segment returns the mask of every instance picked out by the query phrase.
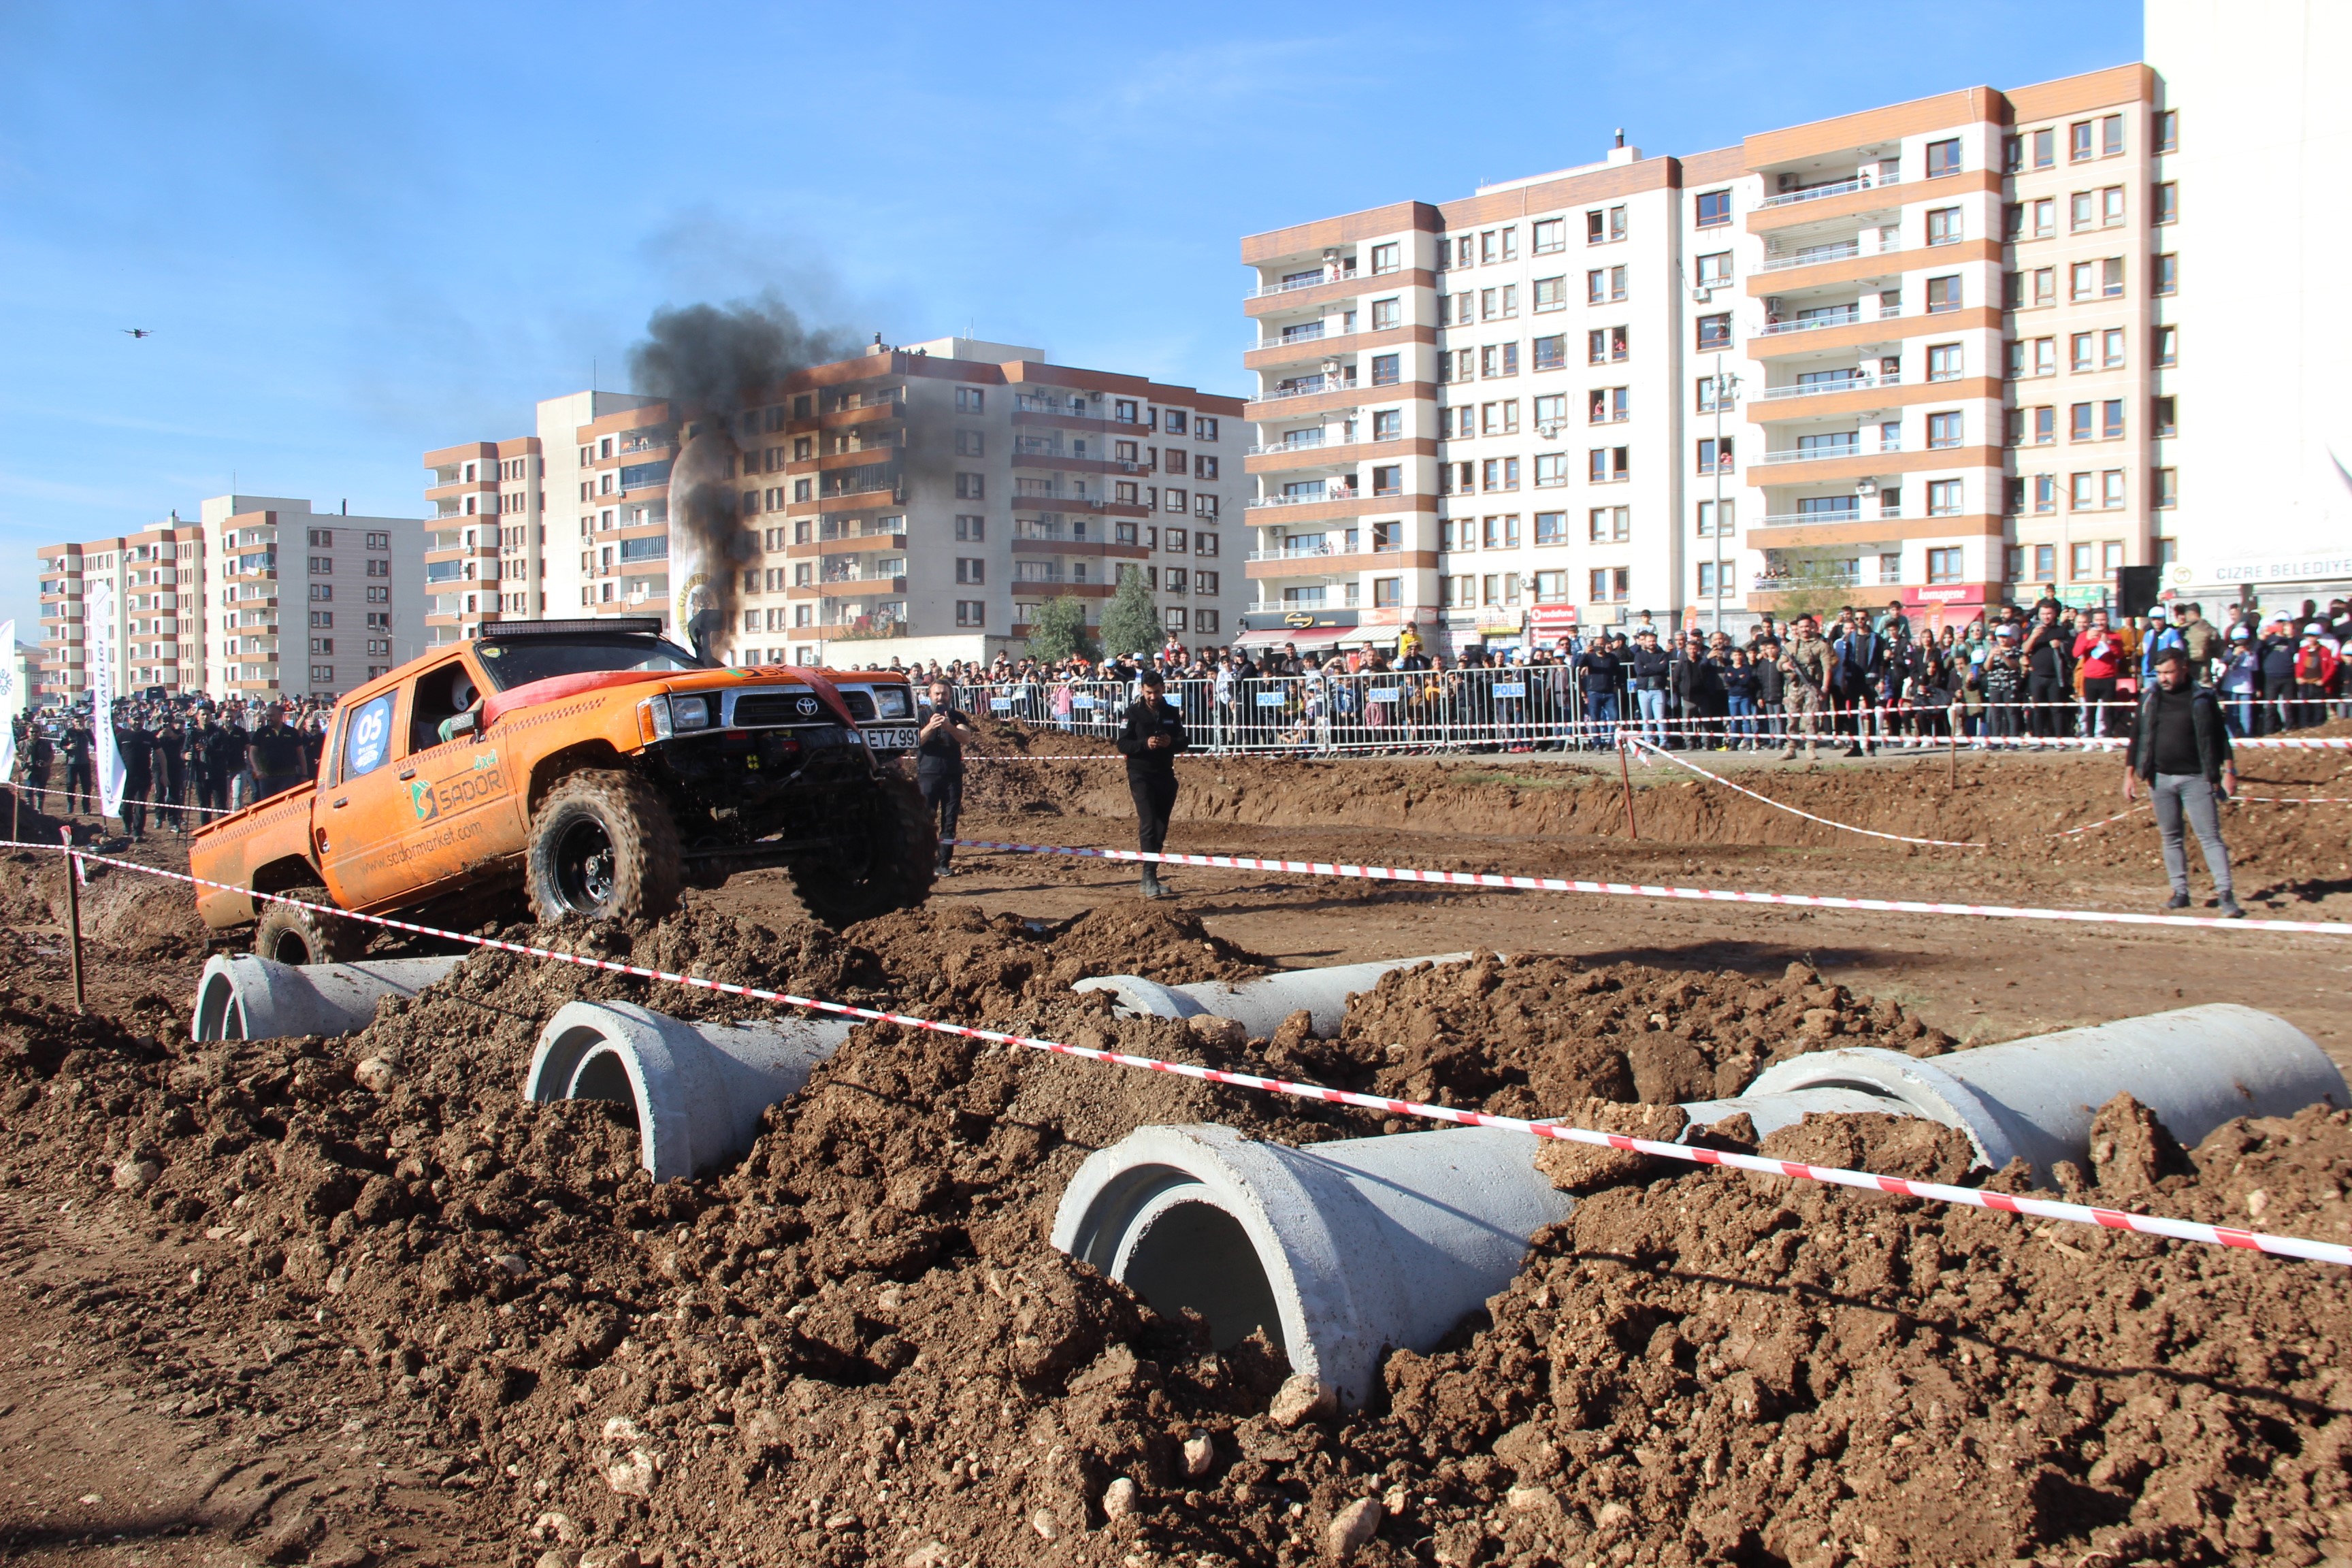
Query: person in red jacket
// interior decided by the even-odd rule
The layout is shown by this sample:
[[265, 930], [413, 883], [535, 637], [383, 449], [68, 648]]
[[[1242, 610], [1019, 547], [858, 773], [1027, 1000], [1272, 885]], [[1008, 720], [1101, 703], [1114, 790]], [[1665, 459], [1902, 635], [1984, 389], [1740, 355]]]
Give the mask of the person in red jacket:
[[2295, 691], [2298, 728], [2324, 723], [2327, 716], [2326, 699], [2336, 684], [2339, 664], [2337, 653], [2330, 645], [2323, 624], [2314, 621], [2305, 625], [2294, 656], [2293, 673]]
[[2103, 609], [2090, 610], [2087, 627], [2075, 637], [2072, 655], [2079, 668], [2081, 699], [2085, 708], [2085, 732], [2103, 737], [2111, 734], [2111, 709], [2127, 653], [2122, 638], [2110, 626], [2108, 613]]

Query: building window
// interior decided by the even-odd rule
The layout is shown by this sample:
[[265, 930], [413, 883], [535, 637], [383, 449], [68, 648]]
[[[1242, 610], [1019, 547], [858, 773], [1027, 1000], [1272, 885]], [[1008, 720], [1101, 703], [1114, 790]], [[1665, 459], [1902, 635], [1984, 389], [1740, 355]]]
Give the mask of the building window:
[[1538, 372], [1563, 369], [1567, 363], [1565, 344], [1567, 341], [1565, 334], [1536, 338], [1533, 342], [1533, 368]]
[[1622, 266], [1588, 270], [1588, 305], [1625, 300], [1628, 297], [1628, 268]]
[[961, 585], [980, 585], [984, 584], [984, 560], [974, 558], [957, 558], [955, 563], [955, 582]]
[[1629, 358], [1629, 328], [1622, 326], [1591, 330], [1588, 334], [1589, 363], [1597, 364], [1623, 362]]
[[1727, 350], [1732, 344], [1731, 315], [1727, 312], [1700, 316], [1696, 324], [1696, 346], [1700, 353]]
[[1962, 302], [1961, 279], [1957, 274], [1927, 279], [1927, 310], [1929, 314], [1948, 312], [1959, 310]]
[[[1716, 563], [1710, 561], [1697, 563], [1697, 574], [1696, 595], [1704, 599], [1712, 599], [1717, 595], [1718, 576]], [[1727, 571], [1721, 575], [1727, 579], [1732, 574]]]
[[1727, 437], [1722, 438], [1707, 437], [1698, 440], [1696, 471], [1703, 475], [1732, 472], [1735, 467], [1734, 457], [1735, 438]]
[[1931, 344], [1927, 352], [1928, 380], [1932, 382], [1956, 380], [1962, 374], [1962, 355], [1960, 343]]
[[1954, 546], [1931, 548], [1927, 551], [1927, 581], [1931, 585], [1958, 584], [1962, 579], [1962, 548]]
[[1720, 501], [1702, 500], [1696, 504], [1697, 535], [1702, 538], [1729, 537], [1736, 534], [1736, 501], [1728, 500]]
[[957, 456], [977, 458], [983, 457], [983, 437], [981, 431], [958, 429], [955, 433], [955, 452]]
[[1948, 176], [1961, 173], [1961, 143], [1958, 138], [1936, 141], [1926, 145], [1927, 177], [1930, 179]]
[[1628, 479], [1630, 471], [1629, 458], [1630, 449], [1627, 446], [1591, 449], [1589, 455], [1589, 481], [1594, 483], [1615, 482]]
[[1565, 453], [1538, 454], [1535, 458], [1534, 481], [1536, 488], [1551, 488], [1566, 485], [1570, 478]]
[[1483, 464], [1483, 489], [1489, 492], [1518, 490], [1520, 481], [1520, 458], [1509, 458], [1486, 459]]
[[1401, 302], [1398, 298], [1373, 300], [1370, 309], [1372, 331], [1392, 330], [1401, 323]]
[[1562, 512], [1538, 512], [1534, 519], [1534, 544], [1538, 547], [1566, 545], [1569, 542], [1566, 521], [1567, 513]]
[[1732, 193], [1727, 189], [1699, 194], [1696, 198], [1696, 226], [1702, 229], [1727, 226], [1731, 220]]
[[2070, 162], [2082, 162], [2090, 160], [2094, 155], [2094, 122], [2085, 121], [2073, 123], [2069, 128]]
[[2179, 220], [2177, 182], [2162, 182], [2154, 186], [2151, 223], [2158, 226], [2171, 224]]
[[2117, 226], [2125, 221], [2125, 202], [2123, 186], [2109, 186], [2100, 192], [2101, 216], [2101, 226]]
[[1398, 354], [1375, 355], [1371, 362], [1371, 385], [1391, 385], [1399, 383], [1401, 359]]
[[1630, 539], [1630, 507], [1618, 506], [1591, 509], [1589, 514], [1589, 539], [1594, 542], [1624, 542]]
[[1927, 216], [1927, 244], [1931, 247], [1958, 243], [1962, 237], [1962, 210], [1958, 205], [1929, 210]]
[[985, 625], [984, 601], [957, 600], [955, 605], [956, 625], [961, 627], [980, 627]]
[[2125, 431], [2124, 401], [2119, 399], [2103, 400], [2101, 406], [2101, 440], [2115, 440], [2123, 438]]
[[2153, 138], [2154, 151], [2158, 153], [2169, 153], [2178, 151], [2178, 110], [2162, 110], [2154, 114]]
[[1593, 388], [1589, 395], [1589, 424], [1622, 422], [1630, 418], [1630, 386]]
[[[955, 389], [954, 408], [958, 414], [978, 414], [983, 411], [984, 390], [977, 387], [960, 386]], [[801, 416], [807, 416], [804, 410]]]
[[2156, 329], [2155, 363], [2158, 366], [2168, 368], [2175, 366], [2178, 362], [2178, 327], [2167, 325]]
[[1532, 254], [1542, 255], [1564, 250], [1566, 243], [1566, 222], [1561, 219], [1539, 220], [1532, 225]]
[[2124, 117], [2119, 114], [2104, 116], [2100, 121], [2101, 134], [2101, 157], [2119, 156], [2124, 151]]
[[1612, 603], [1623, 602], [1629, 598], [1630, 569], [1622, 567], [1592, 569], [1590, 574], [1591, 601], [1597, 603]]
[[2163, 253], [2153, 257], [2153, 292], [2159, 297], [2170, 297], [2178, 294], [2178, 258], [2176, 254]]
[[2101, 507], [2105, 510], [2119, 509], [2125, 504], [2124, 485], [2124, 474], [2122, 470], [2107, 470], [2101, 473]]
[[1517, 513], [1483, 518], [1483, 535], [1486, 550], [1517, 549], [1520, 542], [1520, 520]]
[[976, 500], [984, 499], [984, 476], [975, 473], [958, 472], [955, 477], [955, 498], [962, 500]]
[[2169, 467], [2153, 469], [2151, 506], [2158, 510], [2168, 510], [2177, 506], [2177, 469]]
[[1533, 282], [1533, 310], [1538, 313], [1564, 309], [1569, 300], [1565, 291], [1566, 277], [1538, 279]]
[[1513, 376], [1518, 374], [1518, 342], [1510, 342], [1486, 345], [1480, 350], [1480, 370], [1482, 378], [1496, 378]]
[[[1622, 205], [1603, 209], [1589, 210], [1586, 216], [1588, 244], [1599, 244], [1623, 240], [1627, 235], [1627, 208]], [[1728, 222], [1727, 209], [1728, 193], [1719, 193], [1727, 204], [1726, 216], [1720, 221]]]
[[1373, 275], [1391, 273], [1400, 269], [1401, 261], [1400, 246], [1394, 242], [1373, 246], [1370, 254], [1370, 269]]
[[1963, 503], [1963, 482], [1957, 479], [1932, 481], [1927, 485], [1928, 503], [1928, 516], [1958, 516]]
[[1402, 489], [1402, 468], [1401, 465], [1376, 467], [1372, 471], [1372, 489], [1375, 496], [1388, 496], [1400, 494]]
[[1927, 418], [1928, 446], [1930, 449], [1956, 448], [1962, 444], [1962, 415], [1957, 411], [1933, 413]]

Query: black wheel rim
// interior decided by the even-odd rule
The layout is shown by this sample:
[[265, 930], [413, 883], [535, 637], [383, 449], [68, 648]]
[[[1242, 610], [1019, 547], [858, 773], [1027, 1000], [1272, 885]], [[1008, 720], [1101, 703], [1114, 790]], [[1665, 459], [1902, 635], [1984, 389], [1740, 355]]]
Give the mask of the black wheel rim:
[[559, 896], [568, 909], [580, 913], [600, 913], [611, 901], [614, 889], [614, 852], [611, 838], [603, 824], [591, 818], [576, 821], [563, 829], [553, 848], [553, 874]]

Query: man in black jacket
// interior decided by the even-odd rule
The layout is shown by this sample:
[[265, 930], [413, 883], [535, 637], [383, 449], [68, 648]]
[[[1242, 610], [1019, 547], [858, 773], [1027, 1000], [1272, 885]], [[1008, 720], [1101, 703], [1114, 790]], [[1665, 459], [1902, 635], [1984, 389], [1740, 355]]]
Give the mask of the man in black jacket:
[[2196, 833], [2216, 890], [2215, 905], [2225, 918], [2243, 918], [2244, 912], [2234, 900], [2231, 865], [2219, 828], [2217, 800], [2235, 792], [2234, 756], [2214, 689], [2198, 685], [2190, 676], [2190, 660], [2183, 648], [2169, 646], [2158, 651], [2154, 663], [2156, 685], [2143, 699], [2128, 751], [2124, 792], [2126, 802], [2136, 799], [2137, 784], [2147, 781], [2162, 838], [2163, 855], [2173, 891], [2167, 910], [2185, 909], [2191, 903], [2183, 831], [2184, 816]]
[[305, 747], [301, 735], [287, 723], [283, 705], [272, 704], [249, 737], [248, 747], [255, 781], [257, 802], [290, 790], [304, 781], [303, 767]]
[[153, 737], [128, 708], [118, 708], [113, 723], [114, 742], [125, 776], [119, 807], [120, 816], [131, 841], [142, 843], [152, 783]]
[[[1178, 789], [1172, 760], [1189, 747], [1181, 711], [1165, 699], [1164, 679], [1157, 669], [1149, 669], [1140, 677], [1141, 697], [1129, 708], [1116, 747], [1124, 757], [1130, 793], [1138, 812], [1139, 849], [1150, 855], [1162, 851], [1167, 829]], [[1140, 890], [1147, 900], [1166, 896], [1158, 874], [1158, 862], [1144, 862]]]
[[937, 875], [952, 876], [951, 853], [959, 822], [964, 777], [963, 739], [979, 737], [970, 715], [953, 706], [951, 689], [945, 680], [934, 680], [929, 688], [928, 711], [919, 731], [917, 743], [917, 782], [928, 812], [932, 815], [938, 837]]

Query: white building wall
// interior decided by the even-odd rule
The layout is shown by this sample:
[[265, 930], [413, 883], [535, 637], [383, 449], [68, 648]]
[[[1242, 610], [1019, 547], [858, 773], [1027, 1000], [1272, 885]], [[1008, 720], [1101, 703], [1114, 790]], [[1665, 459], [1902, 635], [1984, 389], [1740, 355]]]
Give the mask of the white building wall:
[[2345, 374], [2335, 289], [2352, 248], [2352, 205], [2342, 198], [2339, 175], [2352, 155], [2352, 8], [2336, 0], [2268, 0], [2254, 5], [2214, 0], [2146, 0], [2146, 58], [2161, 78], [2161, 108], [2179, 111], [2179, 151], [2161, 156], [2154, 178], [2178, 184], [2181, 214], [2167, 245], [2179, 256], [2180, 292], [2159, 304], [2158, 321], [2179, 326], [2179, 363], [2159, 384], [2179, 397], [2179, 436], [2164, 443], [2156, 461], [2178, 469], [2180, 502], [2162, 530], [2176, 542], [2168, 584], [2194, 598], [2254, 585], [2268, 607], [2352, 590], [2352, 380]]

